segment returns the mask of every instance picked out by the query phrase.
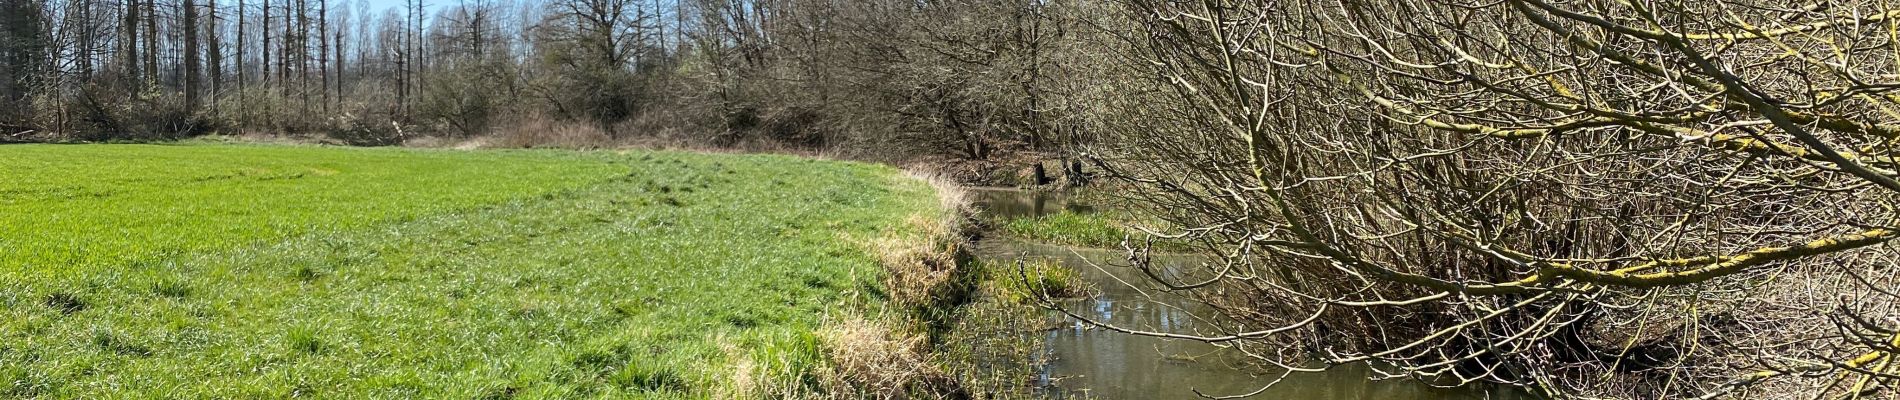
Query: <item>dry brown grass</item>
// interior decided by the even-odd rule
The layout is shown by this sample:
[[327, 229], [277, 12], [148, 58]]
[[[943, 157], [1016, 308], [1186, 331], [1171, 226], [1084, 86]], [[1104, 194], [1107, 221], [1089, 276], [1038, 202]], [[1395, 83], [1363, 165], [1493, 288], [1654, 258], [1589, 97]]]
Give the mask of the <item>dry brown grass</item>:
[[[959, 382], [932, 361], [931, 344], [919, 328], [927, 325], [926, 317], [914, 312], [906, 318], [887, 317], [879, 321], [852, 316], [832, 319], [820, 331], [830, 368], [823, 377], [831, 398], [911, 399], [916, 398], [956, 398], [962, 395]], [[931, 174], [912, 171], [899, 179], [917, 179], [931, 184], [942, 202], [940, 212], [915, 214], [907, 220], [908, 228], [871, 240], [868, 244], [887, 271], [885, 288], [894, 307], [907, 310], [938, 310], [954, 306], [959, 279], [967, 271], [964, 266], [969, 211], [966, 193], [959, 187]]]
[[595, 124], [573, 121], [561, 121], [549, 117], [536, 115], [519, 118], [507, 127], [494, 130], [486, 140], [486, 147], [513, 148], [540, 148], [544, 147], [578, 149], [609, 148], [618, 146], [618, 141], [606, 130]]
[[934, 302], [958, 272], [959, 267], [954, 256], [956, 249], [950, 249], [956, 244], [920, 243], [916, 241], [897, 238], [886, 238], [875, 241], [875, 253], [887, 270], [885, 286], [892, 300], [896, 303], [907, 306], [926, 306]]
[[938, 194], [944, 214], [938, 215], [913, 215], [906, 221], [910, 228], [906, 234], [894, 234], [875, 239], [871, 243], [873, 252], [888, 271], [885, 287], [895, 303], [911, 307], [929, 307], [945, 300], [955, 288], [953, 284], [962, 271], [961, 263], [966, 255], [968, 220], [968, 198], [963, 189], [934, 175], [913, 170], [904, 175], [903, 179], [916, 179], [929, 183]]
[[923, 335], [907, 333], [891, 328], [905, 323], [890, 320], [876, 321], [853, 317], [829, 321], [818, 335], [825, 341], [830, 368], [822, 375], [832, 398], [877, 399], [954, 398], [959, 391], [956, 380], [931, 361], [930, 347]]
[[609, 127], [587, 122], [562, 120], [542, 115], [527, 115], [490, 130], [486, 135], [469, 138], [430, 138], [411, 141], [405, 145], [424, 147], [462, 148], [552, 148], [575, 149], [635, 149], [685, 151], [703, 153], [759, 153], [786, 154], [825, 159], [852, 158], [833, 156], [836, 152], [823, 148], [815, 148], [766, 140], [748, 140], [731, 143], [717, 144], [713, 142], [713, 135], [687, 126], [669, 125], [654, 121], [636, 120], [619, 123]]

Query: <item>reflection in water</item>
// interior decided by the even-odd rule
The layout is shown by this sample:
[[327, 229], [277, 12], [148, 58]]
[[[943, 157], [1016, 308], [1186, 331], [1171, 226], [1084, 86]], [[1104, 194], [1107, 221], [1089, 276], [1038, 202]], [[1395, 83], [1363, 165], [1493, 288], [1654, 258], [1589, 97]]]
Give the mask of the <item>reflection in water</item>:
[[[1194, 399], [1196, 391], [1215, 396], [1251, 393], [1282, 374], [1264, 370], [1231, 351], [1202, 342], [1131, 335], [1096, 328], [1052, 314], [1064, 322], [1046, 335], [1047, 362], [1037, 378], [1043, 393], [1051, 398], [1150, 399]], [[1121, 266], [1122, 252], [1025, 243], [1000, 239], [986, 241], [978, 250], [979, 256], [1006, 262], [1021, 257], [1054, 261], [1078, 272], [1100, 291], [1096, 298], [1065, 301], [1062, 305], [1071, 311], [1098, 321], [1141, 330], [1180, 333], [1216, 334], [1217, 314], [1203, 304], [1160, 289], [1138, 271]], [[1370, 381], [1365, 366], [1340, 366], [1326, 372], [1293, 374], [1253, 399], [1497, 399], [1532, 398], [1507, 389], [1460, 388], [1444, 389], [1402, 380]], [[1021, 192], [977, 191], [978, 203], [992, 215], [1021, 216], [1064, 210], [1070, 204], [1054, 196]], [[1191, 270], [1200, 257], [1158, 255], [1152, 260], [1164, 270]]]
[[969, 190], [974, 202], [980, 205], [986, 216], [1012, 218], [1017, 217], [1046, 215], [1063, 211], [1088, 212], [1092, 210], [1090, 206], [1073, 199], [1071, 195], [1061, 192], [1031, 191], [1009, 188], [975, 188]]

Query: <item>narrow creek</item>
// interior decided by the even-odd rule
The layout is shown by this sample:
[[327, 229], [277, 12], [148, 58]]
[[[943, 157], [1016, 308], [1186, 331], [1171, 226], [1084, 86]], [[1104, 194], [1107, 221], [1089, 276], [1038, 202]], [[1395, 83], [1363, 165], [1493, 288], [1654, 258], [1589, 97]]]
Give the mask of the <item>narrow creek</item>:
[[[1130, 335], [1098, 328], [1049, 312], [1052, 328], [1042, 338], [1042, 361], [1033, 382], [1040, 397], [1055, 399], [1196, 399], [1196, 390], [1212, 397], [1252, 393], [1282, 374], [1246, 360], [1238, 352], [1197, 341]], [[1011, 262], [1018, 259], [1047, 260], [1076, 271], [1098, 291], [1091, 298], [1062, 301], [1059, 305], [1069, 311], [1102, 322], [1140, 330], [1177, 333], [1211, 333], [1217, 314], [1205, 305], [1181, 295], [1161, 290], [1141, 273], [1123, 266], [1123, 251], [1029, 243], [999, 234], [984, 240], [977, 248], [977, 256], [995, 262]], [[1251, 399], [1383, 399], [1406, 400], [1525, 399], [1535, 398], [1507, 388], [1483, 387], [1440, 388], [1408, 380], [1368, 381], [1370, 371], [1363, 365], [1335, 367], [1323, 373], [1294, 373]], [[975, 189], [971, 193], [988, 218], [1008, 218], [1044, 215], [1061, 211], [1090, 212], [1094, 209], [1061, 195], [1005, 189]], [[1203, 259], [1189, 255], [1157, 255], [1153, 259], [1159, 268], [1190, 267]]]

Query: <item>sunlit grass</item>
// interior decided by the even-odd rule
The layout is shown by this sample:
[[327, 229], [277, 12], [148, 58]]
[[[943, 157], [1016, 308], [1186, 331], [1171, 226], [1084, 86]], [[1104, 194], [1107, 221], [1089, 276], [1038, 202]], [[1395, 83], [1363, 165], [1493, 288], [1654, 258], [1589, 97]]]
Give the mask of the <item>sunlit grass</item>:
[[1006, 219], [1000, 222], [1003, 231], [1019, 239], [1035, 242], [1071, 246], [1097, 248], [1121, 248], [1127, 239], [1129, 245], [1139, 248], [1149, 246], [1155, 250], [1170, 252], [1187, 252], [1195, 249], [1188, 241], [1151, 235], [1135, 227], [1142, 226], [1151, 228], [1170, 226], [1164, 222], [1127, 211], [1110, 210], [1091, 212], [1065, 211], [1039, 216], [1028, 216]]
[[990, 295], [1012, 304], [1030, 305], [1040, 298], [1074, 298], [1090, 296], [1095, 290], [1074, 270], [1047, 260], [1024, 260], [1019, 263], [1003, 262], [999, 260], [984, 260], [977, 263], [983, 274], [983, 288]]
[[45, 274], [90, 274], [91, 266], [130, 263], [162, 255], [223, 248], [310, 231], [347, 229], [581, 186], [619, 174], [621, 170], [597, 158], [568, 153], [528, 152], [461, 152], [271, 146], [45, 145], [0, 146], [0, 267], [9, 272], [25, 270]]
[[1003, 223], [1004, 231], [1022, 238], [1034, 241], [1066, 245], [1090, 247], [1112, 247], [1120, 244], [1128, 232], [1106, 213], [1086, 213], [1070, 211], [1063, 211], [1054, 214], [1010, 219]]
[[814, 331], [826, 314], [878, 308], [880, 268], [855, 237], [875, 237], [905, 228], [914, 214], [945, 212], [925, 183], [901, 179], [888, 167], [784, 157], [668, 153], [468, 152], [221, 146], [0, 146], [0, 336], [0, 397], [318, 398], [711, 397], [730, 385], [741, 364], [793, 381], [823, 360]]

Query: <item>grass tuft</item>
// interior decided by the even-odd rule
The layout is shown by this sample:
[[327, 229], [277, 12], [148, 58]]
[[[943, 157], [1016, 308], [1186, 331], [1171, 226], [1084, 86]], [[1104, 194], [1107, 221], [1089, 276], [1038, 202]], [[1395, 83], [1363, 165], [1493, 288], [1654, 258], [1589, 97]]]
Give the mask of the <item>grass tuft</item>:
[[521, 392], [521, 388], [513, 386], [506, 386], [483, 393], [478, 399], [481, 400], [508, 400], [517, 398]]
[[76, 295], [64, 292], [55, 292], [46, 296], [42, 302], [46, 306], [58, 311], [62, 314], [71, 314], [86, 310], [89, 307], [87, 303]]
[[308, 282], [314, 281], [322, 277], [323, 273], [309, 265], [300, 265], [293, 269], [289, 276], [294, 279], [299, 281]]
[[603, 375], [629, 363], [630, 348], [623, 346], [607, 349], [590, 349], [574, 355], [569, 363], [576, 369], [598, 375]]
[[1112, 247], [1120, 245], [1127, 234], [1126, 230], [1116, 225], [1108, 216], [1098, 213], [1081, 213], [1069, 211], [1040, 216], [1011, 219], [1005, 222], [1003, 229], [1009, 233], [1028, 240], [1066, 245], [1090, 247]]
[[110, 353], [128, 356], [144, 357], [152, 355], [152, 348], [138, 344], [129, 338], [106, 329], [96, 327], [92, 334], [92, 343], [97, 347]]
[[1002, 221], [1003, 230], [1013, 236], [1028, 241], [1061, 245], [1100, 248], [1120, 248], [1127, 239], [1130, 245], [1138, 247], [1151, 245], [1154, 249], [1175, 252], [1193, 250], [1189, 241], [1150, 236], [1133, 226], [1165, 226], [1165, 223], [1124, 212], [1112, 211], [1088, 212], [1066, 211], [1041, 216], [1012, 218]]
[[641, 364], [634, 364], [622, 369], [614, 375], [612, 381], [624, 387], [647, 392], [686, 392], [689, 388], [689, 383], [682, 375], [669, 369], [661, 368], [648, 368]]
[[152, 288], [153, 293], [160, 296], [177, 299], [187, 297], [191, 295], [193, 291], [189, 285], [180, 280], [166, 278], [153, 283]]
[[309, 354], [314, 354], [322, 352], [326, 347], [318, 332], [312, 329], [306, 328], [296, 328], [289, 331], [286, 336], [286, 341], [290, 350], [298, 353]]
[[987, 289], [994, 295], [1012, 304], [1030, 304], [1041, 294], [1053, 298], [1079, 298], [1091, 296], [1096, 290], [1074, 270], [1048, 260], [1034, 260], [1020, 264], [991, 262], [979, 266], [987, 276]]

